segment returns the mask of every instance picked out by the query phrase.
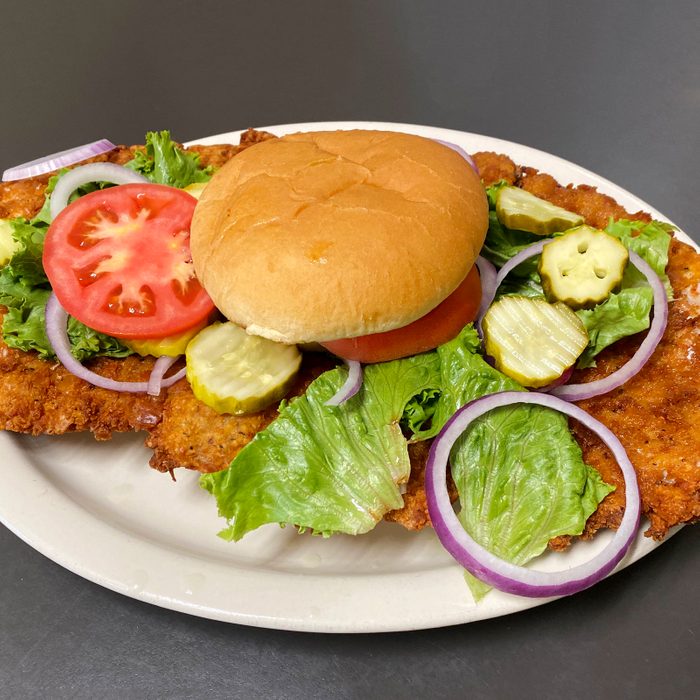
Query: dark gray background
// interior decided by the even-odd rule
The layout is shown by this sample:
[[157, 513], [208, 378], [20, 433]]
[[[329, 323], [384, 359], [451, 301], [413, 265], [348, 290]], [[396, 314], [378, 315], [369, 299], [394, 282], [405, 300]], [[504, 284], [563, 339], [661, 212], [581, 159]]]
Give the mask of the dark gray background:
[[[0, 168], [104, 136], [121, 143], [140, 142], [146, 129], [168, 128], [181, 140], [252, 126], [287, 122], [366, 119], [421, 123], [483, 133], [531, 145], [579, 163], [629, 189], [666, 214], [696, 239], [700, 106], [700, 11], [695, 1], [679, 2], [340, 2], [19, 2], [3, 9], [0, 21], [2, 88]], [[104, 590], [51, 563], [0, 526], [0, 697], [319, 697], [385, 697], [560, 698], [693, 696], [699, 684], [700, 528], [687, 528], [643, 561], [581, 595], [513, 616], [459, 627], [401, 634], [328, 636], [260, 630], [202, 620], [149, 606]]]

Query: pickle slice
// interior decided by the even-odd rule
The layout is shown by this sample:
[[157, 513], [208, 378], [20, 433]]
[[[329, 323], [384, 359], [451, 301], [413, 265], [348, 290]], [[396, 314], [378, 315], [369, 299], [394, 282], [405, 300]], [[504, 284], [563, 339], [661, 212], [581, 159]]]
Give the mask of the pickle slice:
[[0, 267], [4, 266], [9, 261], [20, 246], [14, 238], [13, 235], [13, 226], [11, 222], [0, 218]]
[[185, 354], [187, 346], [192, 339], [207, 325], [207, 320], [202, 323], [198, 324], [191, 329], [179, 334], [162, 338], [148, 339], [122, 339], [123, 344], [133, 351], [142, 356], [146, 356], [150, 355], [156, 357], [164, 356], [175, 357]]
[[185, 191], [196, 199], [199, 200], [205, 188], [208, 183], [199, 183], [192, 183], [184, 188], [184, 192]]
[[527, 387], [538, 388], [552, 383], [574, 364], [589, 342], [588, 334], [582, 322], [570, 308], [562, 303], [550, 304], [544, 299], [519, 296], [503, 296], [490, 307], [482, 322], [486, 353], [493, 358], [497, 369]]
[[301, 364], [301, 354], [294, 345], [286, 345], [246, 333], [244, 329], [231, 322], [212, 324], [200, 332], [189, 344], [186, 352], [187, 378], [196, 397], [220, 413], [238, 414], [256, 412], [282, 398], [289, 390]]
[[575, 309], [590, 308], [602, 302], [621, 284], [624, 271], [629, 258], [628, 250], [618, 239], [604, 232], [588, 226], [580, 226], [555, 239], [544, 247], [538, 266], [538, 270], [546, 297], [550, 301], [560, 301]]
[[583, 223], [583, 217], [553, 204], [534, 195], [527, 191], [515, 186], [504, 186], [498, 192], [496, 202], [496, 213], [499, 220], [506, 227], [544, 236], [563, 231]]

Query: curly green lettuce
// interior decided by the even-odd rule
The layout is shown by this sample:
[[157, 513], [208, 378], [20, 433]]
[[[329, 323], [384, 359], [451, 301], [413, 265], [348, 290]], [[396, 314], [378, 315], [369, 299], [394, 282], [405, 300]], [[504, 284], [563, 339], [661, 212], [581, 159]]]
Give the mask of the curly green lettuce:
[[208, 182], [211, 177], [213, 170], [210, 166], [201, 167], [199, 155], [185, 152], [171, 139], [169, 131], [155, 131], [146, 133], [145, 142], [145, 148], [137, 151], [135, 157], [124, 166], [142, 174], [154, 183], [183, 188], [191, 184]]
[[[55, 355], [46, 335], [44, 310], [51, 288], [42, 265], [43, 245], [47, 227], [41, 224], [34, 225], [22, 219], [11, 220], [12, 234], [19, 247], [9, 262], [0, 269], [0, 303], [8, 308], [2, 321], [2, 334], [4, 342], [9, 346], [24, 351], [37, 351], [42, 359], [53, 359]], [[114, 357], [125, 357], [131, 354], [130, 350], [116, 339], [93, 330], [69, 316], [68, 333], [73, 354], [80, 362], [98, 355]]]

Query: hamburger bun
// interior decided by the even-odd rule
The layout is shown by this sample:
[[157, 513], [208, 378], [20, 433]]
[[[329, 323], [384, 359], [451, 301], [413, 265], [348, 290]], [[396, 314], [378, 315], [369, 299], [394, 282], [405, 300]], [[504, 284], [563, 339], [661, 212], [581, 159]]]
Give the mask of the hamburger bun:
[[381, 332], [405, 326], [432, 310], [464, 280], [482, 247], [488, 224], [488, 206], [481, 180], [463, 158], [453, 150], [430, 139], [402, 133], [358, 130], [298, 133], [264, 141], [239, 153], [214, 175], [196, 207], [191, 230], [191, 250], [197, 276], [223, 314], [256, 335], [287, 343], [321, 342]]

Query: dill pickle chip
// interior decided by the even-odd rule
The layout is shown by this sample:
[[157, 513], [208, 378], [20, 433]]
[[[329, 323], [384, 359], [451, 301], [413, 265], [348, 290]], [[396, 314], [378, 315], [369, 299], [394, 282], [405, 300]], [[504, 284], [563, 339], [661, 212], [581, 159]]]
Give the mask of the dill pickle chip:
[[301, 354], [296, 346], [283, 344], [249, 334], [239, 326], [231, 322], [212, 324], [200, 332], [189, 344], [186, 352], [187, 378], [196, 397], [220, 413], [242, 414], [256, 412], [284, 397], [291, 387], [301, 362]]
[[0, 219], [0, 267], [4, 266], [9, 261], [20, 246], [14, 238], [13, 235], [13, 226], [11, 222], [7, 220]]
[[621, 284], [625, 268], [629, 258], [628, 250], [618, 239], [604, 232], [588, 226], [580, 226], [555, 239], [544, 247], [538, 266], [538, 270], [545, 295], [549, 301], [560, 301], [575, 309], [590, 308], [604, 301]]
[[527, 191], [515, 186], [504, 186], [498, 192], [496, 199], [496, 213], [499, 220], [506, 227], [545, 236], [577, 226], [584, 222], [583, 217], [553, 204], [534, 195]]
[[205, 321], [182, 333], [175, 335], [162, 338], [148, 339], [122, 339], [123, 344], [136, 353], [142, 356], [151, 356], [158, 357], [162, 356], [177, 357], [184, 354], [188, 344], [208, 323]]
[[486, 353], [493, 358], [497, 369], [526, 387], [539, 388], [552, 383], [574, 364], [589, 342], [588, 334], [581, 320], [569, 307], [562, 303], [551, 304], [542, 298], [533, 298], [513, 295], [502, 297], [489, 308], [482, 322]]
[[196, 199], [199, 200], [207, 184], [208, 183], [192, 183], [184, 188], [184, 191], [191, 195]]

